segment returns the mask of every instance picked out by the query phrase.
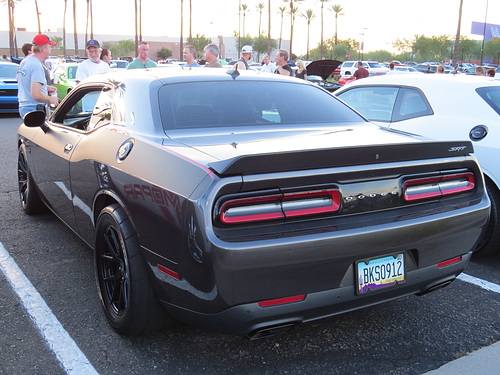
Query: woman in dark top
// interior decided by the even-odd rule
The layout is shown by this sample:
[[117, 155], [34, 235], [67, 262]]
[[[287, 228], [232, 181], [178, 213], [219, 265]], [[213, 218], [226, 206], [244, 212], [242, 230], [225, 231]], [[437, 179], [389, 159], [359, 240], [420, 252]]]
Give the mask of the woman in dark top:
[[298, 69], [295, 74], [295, 77], [303, 79], [307, 79], [307, 70], [306, 70], [304, 62], [301, 60], [297, 60], [297, 63]]

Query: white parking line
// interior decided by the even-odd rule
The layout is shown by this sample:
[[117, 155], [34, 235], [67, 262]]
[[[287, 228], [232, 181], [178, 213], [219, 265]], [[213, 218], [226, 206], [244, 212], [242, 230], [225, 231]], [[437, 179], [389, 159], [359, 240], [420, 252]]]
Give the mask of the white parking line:
[[67, 374], [76, 375], [89, 375], [98, 374], [97, 372], [73, 340], [54, 315], [41, 296], [26, 277], [0, 241], [0, 269], [3, 273], [14, 291], [20, 299], [22, 304], [38, 330], [50, 349], [53, 351], [61, 365]]
[[500, 285], [483, 280], [463, 273], [456, 278], [462, 281], [470, 283], [481, 287], [482, 288], [493, 292], [500, 293]]

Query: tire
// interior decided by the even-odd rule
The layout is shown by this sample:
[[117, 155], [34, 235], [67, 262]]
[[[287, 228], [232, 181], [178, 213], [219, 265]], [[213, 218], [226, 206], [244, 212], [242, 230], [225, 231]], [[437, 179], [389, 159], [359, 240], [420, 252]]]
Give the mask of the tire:
[[18, 188], [21, 205], [26, 214], [31, 215], [45, 212], [47, 208], [41, 199], [29, 168], [25, 144], [21, 144], [18, 150]]
[[137, 335], [153, 331], [164, 327], [167, 320], [167, 313], [161, 306], [152, 287], [146, 264], [141, 253], [137, 234], [134, 229], [124, 211], [119, 205], [115, 204], [104, 208], [98, 216], [96, 230], [95, 265], [96, 279], [102, 306], [106, 317], [110, 325], [119, 333], [125, 335]]
[[490, 217], [487, 225], [483, 232], [481, 241], [475, 253], [480, 256], [489, 255], [500, 251], [500, 193], [494, 183], [487, 179], [486, 184], [487, 192], [491, 202]]

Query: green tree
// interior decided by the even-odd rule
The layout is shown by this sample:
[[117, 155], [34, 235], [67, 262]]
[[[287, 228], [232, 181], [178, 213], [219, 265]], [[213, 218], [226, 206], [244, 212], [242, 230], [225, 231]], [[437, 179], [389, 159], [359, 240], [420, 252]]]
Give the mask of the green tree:
[[301, 17], [305, 18], [307, 21], [307, 26], [308, 24], [307, 31], [307, 52], [306, 59], [309, 60], [309, 46], [310, 26], [311, 20], [315, 18], [316, 17], [312, 10], [311, 9], [307, 9], [306, 12], [301, 14]]
[[209, 44], [212, 43], [212, 40], [207, 38], [203, 35], [198, 34], [193, 38], [192, 39], [192, 44], [194, 47], [196, 51], [196, 58], [201, 58], [203, 54], [204, 47]]
[[366, 53], [365, 54], [365, 60], [381, 61], [381, 62], [394, 60], [393, 59], [393, 55], [389, 52], [385, 50], [376, 50], [378, 51], [374, 51]]
[[157, 53], [157, 57], [161, 59], [167, 59], [167, 58], [172, 56], [172, 51], [169, 49], [165, 47], [162, 47]]
[[[246, 36], [241, 36], [240, 41], [240, 46], [249, 45], [253, 46], [254, 40], [248, 33]], [[236, 37], [237, 38], [239, 36], [236, 30], [234, 33], [234, 37]], [[238, 40], [236, 40], [236, 48], [238, 48]]]
[[108, 47], [112, 53], [115, 57], [132, 57], [133, 52], [136, 50], [135, 47], [135, 42], [132, 40], [120, 40], [117, 45], [115, 45]]
[[292, 58], [293, 50], [293, 32], [295, 20], [296, 15], [298, 11], [298, 8], [293, 4], [303, 0], [284, 0], [285, 2], [289, 2], [290, 8], [289, 12], [290, 16], [290, 49], [289, 54], [290, 58]]
[[54, 36], [50, 38], [52, 39], [51, 40], [55, 42], [57, 45], [56, 44], [55, 48], [62, 48], [62, 44], [63, 38], [59, 36]]
[[485, 42], [484, 49], [484, 56], [492, 58], [493, 62], [497, 61], [498, 62], [500, 55], [500, 39], [495, 39], [497, 40], [489, 40]]
[[[257, 52], [257, 61], [260, 61], [260, 54], [265, 53], [268, 51], [268, 37], [263, 34], [260, 35], [260, 36], [252, 40], [253, 45], [253, 47], [252, 45], [253, 50]], [[271, 40], [271, 49], [275, 49], [276, 48], [278, 44], [276, 40], [272, 39]]]

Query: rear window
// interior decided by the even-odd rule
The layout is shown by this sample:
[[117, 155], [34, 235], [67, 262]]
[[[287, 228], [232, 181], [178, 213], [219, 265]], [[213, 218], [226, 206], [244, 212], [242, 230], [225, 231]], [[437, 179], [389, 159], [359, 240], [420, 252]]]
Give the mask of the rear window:
[[297, 84], [292, 82], [267, 82], [236, 80], [234, 81], [200, 82], [172, 84], [163, 86], [159, 94], [161, 115], [164, 129], [177, 129], [252, 126], [256, 125], [307, 124], [330, 124], [365, 121], [361, 117], [330, 94], [312, 85]]
[[376, 62], [369, 62], [368, 64], [370, 68], [383, 68], [383, 67], [380, 63]]
[[498, 87], [485, 87], [476, 89], [476, 91], [499, 115], [500, 113], [500, 87], [496, 86]]

